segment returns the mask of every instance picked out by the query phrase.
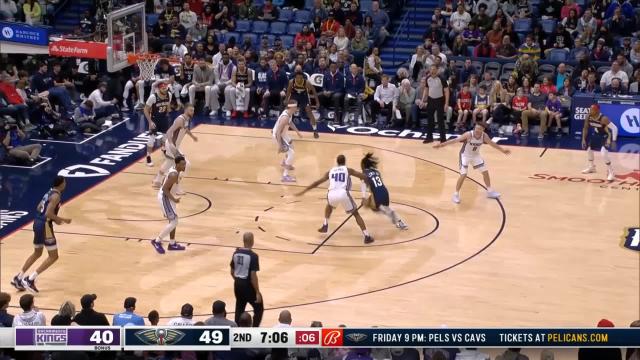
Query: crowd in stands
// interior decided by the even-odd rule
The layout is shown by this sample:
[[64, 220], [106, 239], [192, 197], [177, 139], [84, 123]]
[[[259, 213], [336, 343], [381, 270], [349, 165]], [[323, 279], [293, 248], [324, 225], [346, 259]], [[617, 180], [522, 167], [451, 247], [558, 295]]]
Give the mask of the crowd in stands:
[[60, 4], [60, 0], [17, 0], [0, 0], [0, 20], [23, 22], [30, 25], [51, 25], [53, 22], [53, 17]]
[[[13, 314], [7, 310], [12, 296], [0, 291], [0, 327], [39, 326], [155, 326], [159, 325], [176, 326], [215, 326], [248, 327], [254, 326], [251, 314], [246, 312], [240, 315], [237, 322], [227, 318], [226, 305], [223, 300], [216, 300], [212, 303], [211, 316], [203, 321], [195, 321], [194, 316], [194, 307], [188, 303], [181, 306], [179, 316], [161, 321], [159, 313], [155, 310], [150, 311], [146, 318], [136, 312], [137, 299], [129, 296], [124, 300], [123, 311], [112, 316], [111, 320], [104, 314], [95, 310], [97, 297], [95, 294], [84, 294], [80, 300], [81, 309], [77, 312], [73, 301], [64, 301], [57, 314], [48, 322], [43, 313], [37, 308], [33, 294], [23, 294], [19, 300], [20, 309]], [[114, 354], [110, 356], [105, 353], [93, 354], [76, 353], [77, 359], [147, 359], [170, 360], [174, 359], [235, 360], [402, 360], [491, 360], [490, 356], [477, 349], [373, 349], [357, 349], [340, 348], [332, 349], [235, 349], [229, 352], [210, 353], [206, 352], [144, 353]], [[617, 348], [580, 349], [577, 360], [623, 360], [623, 351]], [[286, 327], [304, 327], [308, 325], [295, 323], [289, 310], [282, 310], [279, 315], [277, 323], [272, 325], [261, 324], [261, 326]], [[506, 349], [502, 355], [498, 355], [494, 360], [530, 360], [521, 349]], [[640, 360], [640, 349], [630, 349], [625, 350], [625, 360]], [[541, 354], [540, 360], [554, 360], [554, 353], [550, 350], [544, 350]], [[71, 353], [52, 353], [50, 359], [70, 359]], [[615, 327], [611, 320], [603, 319], [598, 322], [597, 327]], [[322, 321], [313, 321], [309, 327], [323, 327]], [[640, 320], [636, 320], [629, 326], [640, 327]], [[29, 359], [45, 359], [45, 353], [40, 357], [32, 357]], [[4, 359], [0, 351], [0, 359]]]

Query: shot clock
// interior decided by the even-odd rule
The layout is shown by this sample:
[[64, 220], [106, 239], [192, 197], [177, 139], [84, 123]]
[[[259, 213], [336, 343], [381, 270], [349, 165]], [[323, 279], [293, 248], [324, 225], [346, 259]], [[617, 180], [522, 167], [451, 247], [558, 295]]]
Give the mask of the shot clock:
[[306, 347], [318, 347], [320, 343], [319, 338], [320, 329], [316, 328], [303, 329], [299, 328], [231, 328], [231, 344], [232, 348], [283, 348]]
[[121, 340], [121, 327], [19, 327], [15, 329], [15, 350], [38, 350], [42, 351], [59, 350], [104, 351], [120, 351], [122, 347]]

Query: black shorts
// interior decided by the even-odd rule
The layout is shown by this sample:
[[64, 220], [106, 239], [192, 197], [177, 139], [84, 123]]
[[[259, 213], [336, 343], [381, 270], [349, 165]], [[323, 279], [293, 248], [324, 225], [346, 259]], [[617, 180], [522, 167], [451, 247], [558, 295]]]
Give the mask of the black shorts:
[[590, 149], [594, 151], [599, 151], [606, 143], [607, 138], [607, 134], [605, 133], [598, 133], [592, 132], [594, 133], [589, 133], [587, 137], [587, 142]]
[[156, 125], [155, 129], [151, 130], [150, 129], [150, 134], [154, 135], [158, 133], [166, 134], [170, 126], [168, 117], [165, 117], [157, 119], [152, 119], [152, 122]]
[[257, 295], [253, 286], [249, 280], [236, 279], [234, 282], [234, 294], [236, 298], [243, 301], [251, 302], [256, 301]]
[[380, 206], [389, 206], [390, 201], [389, 197], [389, 193], [386, 187], [381, 187], [377, 188], [372, 189], [372, 196], [377, 210]]
[[291, 95], [291, 100], [295, 100], [297, 102], [298, 106], [301, 110], [304, 110], [310, 103], [308, 94], [295, 94], [295, 93]]

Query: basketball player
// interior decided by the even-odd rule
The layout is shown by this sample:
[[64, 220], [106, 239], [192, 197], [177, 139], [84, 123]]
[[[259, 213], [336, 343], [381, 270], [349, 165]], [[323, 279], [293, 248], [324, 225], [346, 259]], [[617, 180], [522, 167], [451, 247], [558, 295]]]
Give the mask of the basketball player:
[[259, 327], [261, 322], [264, 310], [264, 302], [260, 291], [257, 273], [260, 270], [259, 265], [259, 257], [252, 249], [254, 242], [254, 235], [250, 232], [243, 233], [243, 247], [239, 248], [233, 253], [230, 265], [230, 273], [234, 281], [234, 294], [236, 299], [235, 312], [235, 320], [239, 325], [241, 316], [244, 312], [248, 302], [254, 310], [253, 327]]
[[295, 131], [300, 139], [302, 135], [293, 121], [293, 116], [298, 109], [298, 103], [294, 100], [290, 100], [288, 103], [287, 108], [281, 113], [276, 122], [272, 131], [272, 135], [278, 147], [278, 153], [285, 153], [286, 155], [281, 164], [283, 168], [282, 182], [293, 182], [297, 181], [294, 177], [290, 176], [288, 172], [295, 169], [293, 166], [294, 152], [292, 140], [288, 135], [288, 130], [291, 129]]
[[485, 130], [483, 123], [477, 122], [473, 130], [469, 131], [456, 138], [434, 145], [436, 149], [461, 141], [463, 145], [460, 151], [460, 176], [457, 181], [456, 190], [453, 196], [452, 201], [457, 204], [461, 203], [459, 193], [463, 183], [466, 178], [469, 164], [482, 173], [485, 184], [487, 188], [487, 198], [498, 199], [501, 195], [491, 188], [489, 173], [485, 166], [485, 163], [479, 152], [481, 145], [487, 144], [500, 151], [506, 154], [510, 154], [510, 150], [504, 148], [492, 141], [490, 137], [484, 132]]
[[161, 232], [156, 239], [151, 241], [152, 245], [159, 254], [164, 254], [165, 252], [161, 242], [169, 235], [170, 237], [170, 243], [167, 249], [172, 251], [179, 250], [185, 250], [185, 247], [177, 243], [175, 239], [176, 228], [178, 223], [178, 216], [176, 210], [176, 206], [180, 199], [176, 193], [176, 186], [179, 182], [179, 174], [185, 170], [186, 164], [186, 159], [182, 156], [175, 157], [175, 166], [169, 170], [157, 195], [160, 206], [164, 216], [169, 222]]
[[[373, 153], [367, 153], [361, 161], [361, 167], [366, 180], [362, 182], [362, 187], [363, 203], [375, 211], [382, 211], [398, 229], [405, 230], [409, 227], [398, 217], [396, 213], [389, 205], [389, 192], [384, 184], [380, 173], [377, 168], [378, 163], [378, 159], [373, 156]], [[371, 194], [368, 198], [366, 194], [367, 187], [371, 190]]]
[[184, 55], [180, 73], [179, 82], [181, 89], [179, 96], [176, 93], [176, 97], [187, 97], [189, 94], [189, 89], [193, 83], [193, 76], [195, 67], [195, 63], [192, 58], [191, 54], [188, 53]]
[[[193, 104], [186, 104], [183, 113], [177, 117], [167, 131], [165, 138], [165, 159], [152, 183], [154, 188], [160, 188], [161, 182], [169, 169], [175, 166], [175, 158], [179, 156], [184, 156], [180, 150], [181, 143], [185, 135], [189, 135], [195, 143], [198, 141], [197, 137], [190, 131], [190, 123], [193, 117], [195, 110]], [[184, 195], [184, 192], [180, 189], [179, 185], [175, 185], [179, 187], [176, 190], [177, 195]], [[189, 162], [186, 161], [185, 171], [181, 172], [180, 175], [182, 177], [189, 166]]]
[[253, 79], [251, 70], [247, 67], [245, 58], [241, 56], [237, 60], [237, 65], [232, 72], [230, 86], [225, 87], [225, 101], [227, 109], [232, 109], [231, 118], [236, 118], [238, 112], [243, 112], [243, 118], [248, 119], [249, 117], [250, 91], [253, 84]]
[[[53, 222], [59, 225], [71, 223], [71, 219], [57, 216], [61, 205], [61, 195], [66, 186], [66, 181], [64, 177], [58, 175], [54, 179], [51, 189], [43, 196], [36, 209], [36, 216], [33, 224], [34, 238], [33, 242], [34, 246], [34, 251], [26, 260], [21, 270], [13, 279], [11, 283], [15, 288], [21, 291], [26, 289], [35, 292], [39, 292], [35, 284], [36, 277], [47, 269], [58, 260], [57, 241], [53, 229]], [[43, 246], [48, 250], [48, 257], [29, 277], [24, 277], [26, 272], [43, 253]]]
[[612, 138], [609, 126], [610, 120], [600, 112], [600, 108], [598, 104], [593, 104], [590, 109], [588, 118], [584, 123], [582, 135], [582, 148], [587, 150], [588, 160], [589, 166], [581, 172], [584, 174], [595, 173], [596, 169], [594, 162], [594, 156], [593, 151], [600, 151], [607, 167], [607, 180], [614, 180], [615, 176], [611, 164], [607, 148], [610, 147]]
[[327, 204], [325, 208], [325, 217], [322, 227], [317, 231], [325, 234], [328, 230], [328, 221], [334, 208], [340, 205], [344, 208], [345, 212], [353, 215], [364, 236], [364, 243], [367, 244], [374, 242], [374, 238], [370, 235], [354, 201], [349, 192], [351, 189], [351, 181], [350, 177], [354, 176], [366, 182], [366, 177], [361, 173], [354, 170], [346, 166], [346, 159], [344, 155], [339, 155], [336, 160], [338, 165], [334, 167], [321, 178], [316, 181], [295, 196], [300, 196], [328, 180], [330, 181], [327, 198]]
[[318, 98], [314, 87], [306, 79], [303, 72], [300, 69], [295, 72], [294, 78], [290, 80], [288, 86], [286, 94], [286, 100], [288, 104], [290, 100], [295, 100], [297, 103], [299, 108], [304, 110], [310, 120], [313, 130], [314, 138], [319, 138], [319, 135], [317, 131], [317, 121], [310, 105], [310, 97], [314, 98], [314, 103], [319, 106]]
[[[144, 110], [144, 114], [149, 126], [149, 138], [147, 144], [147, 148], [146, 165], [152, 167], [153, 163], [151, 159], [151, 154], [156, 142], [156, 136], [158, 133], [165, 134], [169, 127], [169, 116], [172, 96], [168, 91], [168, 83], [160, 83], [156, 92], [152, 93], [147, 100]], [[164, 140], [162, 138], [160, 142], [162, 144]]]
[[[160, 84], [165, 84], [169, 86], [172, 91], [172, 94], [179, 98], [181, 87], [181, 85], [175, 82], [175, 69], [171, 65], [167, 59], [160, 59], [157, 64], [154, 70], [154, 76], [155, 80], [151, 84], [151, 94], [155, 93]], [[145, 87], [149, 83], [146, 81], [138, 81], [135, 85], [138, 91], [139, 99], [140, 104], [144, 103], [145, 95]]]

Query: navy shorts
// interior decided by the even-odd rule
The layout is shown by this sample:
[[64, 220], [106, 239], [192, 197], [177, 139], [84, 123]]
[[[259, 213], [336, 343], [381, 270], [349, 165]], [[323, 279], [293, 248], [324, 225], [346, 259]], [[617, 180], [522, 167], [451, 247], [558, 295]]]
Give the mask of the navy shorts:
[[46, 247], [48, 249], [57, 249], [57, 243], [53, 229], [53, 224], [49, 221], [35, 220], [33, 224], [34, 238], [33, 243], [36, 248]]
[[297, 102], [298, 106], [301, 110], [304, 110], [306, 106], [308, 106], [310, 103], [308, 94], [295, 94], [295, 93], [291, 95], [291, 100], [295, 100]]
[[155, 129], [151, 130], [150, 129], [150, 134], [154, 135], [158, 133], [166, 134], [170, 126], [169, 124], [169, 120], [168, 116], [163, 118], [157, 119], [152, 119], [152, 122], [156, 125]]
[[587, 142], [590, 149], [594, 151], [599, 151], [606, 143], [607, 138], [607, 134], [597, 133], [589, 133], [588, 136]]
[[386, 206], [388, 207], [390, 202], [389, 193], [386, 187], [378, 187], [380, 188], [373, 188], [372, 193], [373, 199], [377, 210], [380, 206]]

